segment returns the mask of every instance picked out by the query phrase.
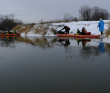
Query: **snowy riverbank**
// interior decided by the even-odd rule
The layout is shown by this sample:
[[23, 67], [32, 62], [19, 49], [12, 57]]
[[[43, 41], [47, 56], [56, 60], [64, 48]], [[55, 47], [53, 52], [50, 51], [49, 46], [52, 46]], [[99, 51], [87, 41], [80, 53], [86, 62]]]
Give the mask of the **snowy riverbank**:
[[[81, 30], [84, 26], [88, 32], [92, 32], [90, 33], [96, 35], [100, 34], [99, 29], [97, 27], [99, 21], [77, 21], [79, 22], [75, 22], [61, 23], [54, 23], [50, 26], [49, 27], [49, 28], [54, 27], [54, 29], [58, 29], [56, 30], [58, 31], [62, 29], [62, 27], [58, 27], [58, 25], [66, 25], [70, 27], [70, 34], [75, 34], [77, 31], [77, 29]], [[43, 35], [37, 34], [33, 31], [35, 30], [33, 28], [32, 30], [27, 33], [28, 34], [22, 33], [21, 32], [21, 36], [24, 37], [24, 36], [31, 37], [36, 37], [41, 36]], [[110, 20], [104, 20], [105, 25], [104, 28], [104, 33], [108, 28], [108, 24], [110, 21]], [[45, 35], [46, 36], [57, 36], [55, 35], [54, 35], [49, 29]], [[103, 42], [110, 43], [110, 36], [106, 38], [103, 38]]]

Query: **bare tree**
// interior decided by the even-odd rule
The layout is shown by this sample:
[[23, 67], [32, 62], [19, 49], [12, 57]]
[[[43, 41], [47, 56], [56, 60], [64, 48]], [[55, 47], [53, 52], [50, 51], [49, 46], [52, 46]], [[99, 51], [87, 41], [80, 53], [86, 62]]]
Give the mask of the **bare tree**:
[[90, 20], [90, 12], [91, 10], [88, 5], [84, 5], [86, 6], [82, 6], [79, 11], [80, 15], [80, 17], [81, 19], [86, 21]]
[[100, 16], [100, 8], [98, 7], [94, 7], [90, 10], [92, 10], [91, 13], [91, 19], [94, 20], [99, 20]]
[[81, 20], [89, 21], [90, 20], [99, 20], [101, 18], [105, 20], [107, 20], [109, 18], [109, 14], [107, 10], [105, 9], [100, 8], [96, 6], [92, 8], [90, 8], [86, 5], [82, 7], [81, 7], [79, 11]]
[[68, 13], [64, 15], [64, 21], [66, 22], [73, 21], [74, 17], [72, 16], [70, 15], [72, 14], [68, 14]]

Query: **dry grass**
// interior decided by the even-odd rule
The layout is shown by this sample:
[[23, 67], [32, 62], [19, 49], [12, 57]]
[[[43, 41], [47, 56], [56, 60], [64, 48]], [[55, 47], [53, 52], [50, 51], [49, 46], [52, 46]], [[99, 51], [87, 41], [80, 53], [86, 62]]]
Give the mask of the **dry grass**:
[[12, 30], [17, 30], [21, 28], [23, 26], [20, 25], [15, 26]]
[[45, 24], [38, 24], [35, 29], [35, 33], [41, 34], [43, 37], [47, 32], [47, 31], [49, 28], [49, 26]]
[[53, 33], [56, 34], [57, 32], [56, 28], [53, 27], [49, 30]]
[[18, 30], [19, 33], [25, 32], [26, 35], [31, 29], [30, 27], [26, 26]]
[[21, 26], [23, 25], [19, 25], [15, 26], [12, 30], [17, 30], [18, 34], [19, 33], [25, 32], [26, 35], [30, 30], [31, 32], [31, 28], [33, 28], [29, 25]]
[[105, 32], [106, 37], [108, 37], [110, 34], [110, 23], [108, 23], [108, 28]]
[[33, 24], [28, 24], [24, 25], [18, 25], [11, 30], [17, 30], [18, 33], [23, 33], [24, 32], [26, 34], [31, 31], [34, 31], [36, 33], [34, 34], [39, 34], [43, 36], [45, 36], [46, 35], [48, 30], [53, 33], [56, 34], [57, 31], [56, 30], [57, 27], [52, 26], [52, 24], [35, 24], [37, 25]]

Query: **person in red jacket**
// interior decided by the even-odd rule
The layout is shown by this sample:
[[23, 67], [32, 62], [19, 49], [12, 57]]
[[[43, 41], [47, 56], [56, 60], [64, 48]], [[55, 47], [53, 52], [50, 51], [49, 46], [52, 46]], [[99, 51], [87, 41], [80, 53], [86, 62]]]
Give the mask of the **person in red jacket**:
[[64, 26], [61, 30], [65, 29], [66, 34], [70, 34], [69, 33], [70, 28], [68, 26]]

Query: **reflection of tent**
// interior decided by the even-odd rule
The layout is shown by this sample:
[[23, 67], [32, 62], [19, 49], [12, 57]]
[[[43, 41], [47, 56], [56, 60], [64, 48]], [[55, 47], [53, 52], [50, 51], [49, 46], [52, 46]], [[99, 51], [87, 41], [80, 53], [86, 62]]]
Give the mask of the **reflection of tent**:
[[100, 42], [98, 47], [100, 52], [104, 52], [104, 43]]

